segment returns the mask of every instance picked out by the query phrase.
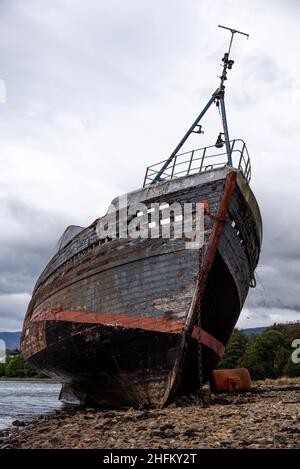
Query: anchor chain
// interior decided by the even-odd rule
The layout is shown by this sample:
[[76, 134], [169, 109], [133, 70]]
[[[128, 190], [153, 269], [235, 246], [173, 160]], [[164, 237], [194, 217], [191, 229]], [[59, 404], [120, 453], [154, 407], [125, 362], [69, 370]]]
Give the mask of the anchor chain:
[[[202, 359], [202, 345], [199, 339], [198, 344], [198, 366], [199, 386], [199, 396], [201, 401], [203, 401], [203, 378]], [[197, 321], [198, 324], [197, 324], [201, 331], [201, 309], [199, 305]]]
[[[197, 350], [198, 366], [199, 388], [198, 393], [200, 401], [203, 405], [203, 378], [202, 357], [202, 345], [198, 339], [197, 344]], [[199, 301], [197, 311], [197, 327], [198, 325], [200, 332], [201, 330], [201, 301], [199, 298]], [[203, 248], [199, 250], [199, 268], [201, 268], [202, 261], [203, 257]]]

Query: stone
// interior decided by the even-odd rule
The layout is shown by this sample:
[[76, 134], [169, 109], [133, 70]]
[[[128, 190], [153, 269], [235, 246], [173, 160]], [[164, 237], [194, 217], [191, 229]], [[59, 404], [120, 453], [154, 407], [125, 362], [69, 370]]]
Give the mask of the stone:
[[195, 428], [191, 427], [193, 428], [188, 428], [181, 434], [184, 436], [186, 436], [190, 438], [191, 437], [196, 436], [194, 435], [199, 433], [199, 432], [197, 428]]
[[170, 423], [166, 423], [168, 424], [164, 424], [160, 426], [160, 430], [163, 430], [161, 431], [169, 429], [173, 430], [174, 429], [174, 425]]
[[24, 426], [27, 424], [23, 421], [19, 420], [14, 420], [12, 423], [13, 426]]

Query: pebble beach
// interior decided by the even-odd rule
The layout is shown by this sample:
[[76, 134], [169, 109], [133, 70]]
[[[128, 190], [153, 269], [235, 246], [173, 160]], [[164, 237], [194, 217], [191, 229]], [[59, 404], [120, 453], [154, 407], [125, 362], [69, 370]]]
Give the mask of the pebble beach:
[[300, 385], [286, 386], [262, 386], [257, 385], [248, 393], [232, 395], [210, 395], [206, 400], [206, 405], [200, 405], [197, 395], [181, 398], [164, 409], [124, 409], [120, 410], [84, 408], [65, 408], [29, 421], [14, 421], [11, 427], [0, 432], [0, 445], [2, 449], [25, 448], [74, 448], [91, 449], [95, 448], [116, 449], [139, 448], [154, 449], [249, 448], [300, 448]]

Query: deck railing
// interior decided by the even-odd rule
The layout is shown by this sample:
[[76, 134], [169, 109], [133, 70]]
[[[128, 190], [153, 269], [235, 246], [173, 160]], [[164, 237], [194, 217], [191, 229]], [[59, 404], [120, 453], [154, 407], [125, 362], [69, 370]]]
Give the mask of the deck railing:
[[[227, 166], [228, 164], [226, 149], [217, 149], [215, 145], [213, 145], [176, 155], [162, 174], [159, 180], [168, 180], [199, 173]], [[240, 139], [237, 139], [230, 141], [231, 153], [233, 163], [233, 167], [240, 170], [248, 182], [250, 182], [251, 176], [251, 166], [250, 159], [246, 145], [244, 141]], [[148, 167], [145, 175], [143, 187], [151, 184], [163, 165], [168, 160], [165, 160]]]

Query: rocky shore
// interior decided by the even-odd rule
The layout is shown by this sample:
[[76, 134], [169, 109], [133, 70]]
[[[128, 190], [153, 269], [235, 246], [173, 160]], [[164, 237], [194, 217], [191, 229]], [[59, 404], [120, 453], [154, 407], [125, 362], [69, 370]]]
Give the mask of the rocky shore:
[[248, 393], [236, 395], [212, 395], [208, 397], [206, 406], [200, 406], [196, 396], [179, 399], [165, 409], [140, 410], [134, 409], [117, 410], [81, 409], [68, 408], [49, 415], [41, 416], [37, 419], [29, 422], [15, 421], [11, 429], [0, 432], [0, 445], [1, 449], [18, 448], [104, 448], [108, 449], [143, 448], [161, 449], [186, 448], [300, 448], [300, 385], [292, 386], [256, 386]]

